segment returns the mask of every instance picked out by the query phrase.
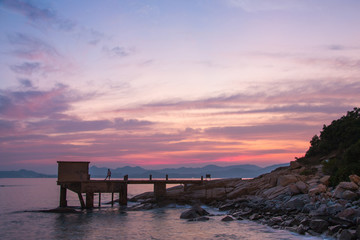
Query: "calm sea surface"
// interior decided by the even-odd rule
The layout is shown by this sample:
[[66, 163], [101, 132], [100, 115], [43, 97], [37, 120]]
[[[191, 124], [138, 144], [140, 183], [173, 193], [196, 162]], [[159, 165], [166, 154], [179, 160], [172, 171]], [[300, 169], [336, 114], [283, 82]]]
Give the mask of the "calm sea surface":
[[[88, 239], [164, 239], [168, 240], [179, 239], [183, 240], [190, 239], [264, 239], [323, 239], [314, 237], [302, 236], [285, 231], [274, 229], [248, 221], [221, 222], [222, 216], [216, 216], [205, 222], [189, 222], [179, 218], [180, 214], [190, 206], [175, 206], [145, 211], [120, 211], [117, 205], [113, 207], [105, 204], [111, 199], [111, 194], [101, 194], [102, 207], [89, 211], [84, 211], [79, 214], [65, 214], [30, 212], [26, 211], [54, 208], [58, 206], [59, 198], [59, 188], [56, 184], [56, 179], [0, 179], [0, 239]], [[152, 185], [129, 185], [129, 197], [147, 191], [152, 191]], [[68, 206], [80, 206], [76, 195], [68, 190]], [[206, 208], [209, 212], [216, 214], [225, 214], [214, 209]], [[94, 203], [98, 205], [98, 197], [95, 195]]]

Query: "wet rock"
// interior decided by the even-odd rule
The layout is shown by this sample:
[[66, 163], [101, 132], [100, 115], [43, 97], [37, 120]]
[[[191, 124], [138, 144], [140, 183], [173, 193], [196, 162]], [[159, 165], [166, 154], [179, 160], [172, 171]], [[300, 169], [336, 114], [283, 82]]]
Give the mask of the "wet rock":
[[229, 221], [233, 221], [235, 219], [230, 216], [227, 216], [223, 218], [222, 217], [221, 221], [227, 221], [225, 222]]
[[182, 213], [180, 216], [181, 219], [192, 219], [197, 218], [203, 216], [209, 215], [209, 213], [205, 210], [199, 206], [193, 206], [192, 208]]
[[249, 218], [249, 220], [253, 220], [251, 221], [257, 220], [261, 217], [260, 216], [258, 213], [256, 213], [252, 214]]
[[307, 229], [304, 225], [301, 224], [297, 227], [296, 232], [299, 234], [304, 235], [306, 233]]
[[341, 240], [351, 240], [356, 239], [356, 234], [355, 230], [351, 230], [345, 229], [341, 231], [339, 238]]
[[317, 233], [323, 233], [328, 228], [329, 224], [327, 221], [320, 219], [314, 219], [316, 220], [311, 220], [309, 225], [311, 229]]
[[201, 216], [203, 217], [194, 218], [187, 220], [190, 221], [206, 221], [210, 220], [210, 218], [205, 216]]
[[43, 210], [31, 211], [29, 212], [36, 212], [53, 213], [81, 213], [81, 211], [79, 211], [73, 208], [67, 207], [60, 207], [56, 208], [47, 210]]
[[269, 226], [280, 225], [282, 223], [283, 219], [280, 217], [273, 217], [269, 220], [268, 224]]
[[336, 225], [328, 227], [330, 233], [333, 234], [337, 233], [341, 228], [341, 225]]

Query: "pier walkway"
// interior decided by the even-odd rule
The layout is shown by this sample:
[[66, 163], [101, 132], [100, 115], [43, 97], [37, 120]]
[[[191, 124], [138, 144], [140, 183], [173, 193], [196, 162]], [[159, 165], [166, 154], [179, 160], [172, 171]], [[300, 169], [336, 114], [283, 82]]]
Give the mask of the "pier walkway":
[[[101, 193], [112, 193], [112, 205], [114, 202], [114, 194], [119, 193], [119, 205], [127, 205], [127, 193], [128, 184], [153, 184], [154, 188], [154, 195], [156, 200], [162, 200], [166, 198], [166, 184], [183, 184], [185, 192], [188, 184], [203, 184], [205, 181], [202, 176], [200, 180], [195, 180], [169, 179], [167, 175], [166, 175], [165, 179], [152, 179], [151, 174], [148, 179], [135, 180], [129, 179], [127, 175], [125, 176], [123, 180], [91, 180], [88, 171], [89, 162], [58, 162], [58, 179], [57, 184], [60, 185], [60, 207], [67, 207], [67, 190], [70, 190], [78, 194], [79, 200], [82, 208], [93, 208], [94, 204], [94, 194], [99, 192], [99, 207], [101, 202]], [[86, 193], [86, 202], [83, 198], [83, 193]]]

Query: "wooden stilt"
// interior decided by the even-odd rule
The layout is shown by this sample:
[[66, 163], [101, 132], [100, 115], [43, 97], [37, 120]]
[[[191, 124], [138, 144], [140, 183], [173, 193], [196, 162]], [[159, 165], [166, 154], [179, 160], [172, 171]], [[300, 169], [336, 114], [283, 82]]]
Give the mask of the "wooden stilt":
[[77, 193], [78, 195], [79, 200], [81, 205], [81, 208], [85, 209], [84, 208], [86, 207], [85, 204], [83, 197], [81, 193]]
[[101, 193], [99, 193], [99, 201], [98, 206], [100, 209], [101, 205]]
[[91, 209], [89, 208], [93, 208], [94, 202], [94, 193], [92, 192], [87, 192], [86, 195], [86, 208]]
[[162, 183], [154, 183], [154, 191], [155, 199], [157, 200], [161, 200], [165, 198], [166, 196], [166, 183], [160, 182]]
[[114, 204], [114, 192], [112, 192], [111, 203], [112, 208]]
[[122, 183], [120, 184], [119, 199], [119, 204], [122, 205], [127, 205], [127, 183]]
[[66, 187], [62, 186], [61, 185], [60, 192], [60, 207], [67, 207], [67, 191]]

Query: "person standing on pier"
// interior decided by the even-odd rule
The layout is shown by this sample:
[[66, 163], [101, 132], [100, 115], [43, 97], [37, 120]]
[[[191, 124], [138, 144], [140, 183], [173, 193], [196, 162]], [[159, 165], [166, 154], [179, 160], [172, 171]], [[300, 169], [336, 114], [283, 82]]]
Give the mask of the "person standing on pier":
[[111, 172], [110, 169], [108, 169], [106, 179], [105, 177], [105, 181], [108, 177], [110, 181], [111, 176]]

